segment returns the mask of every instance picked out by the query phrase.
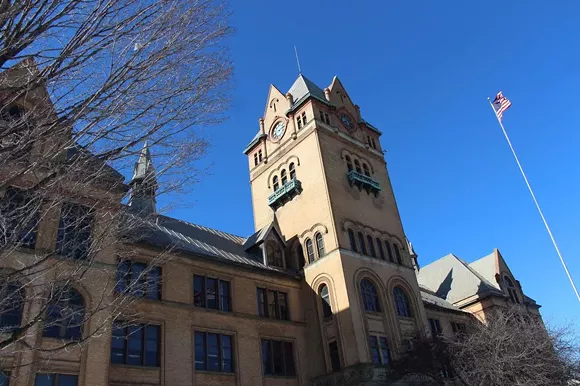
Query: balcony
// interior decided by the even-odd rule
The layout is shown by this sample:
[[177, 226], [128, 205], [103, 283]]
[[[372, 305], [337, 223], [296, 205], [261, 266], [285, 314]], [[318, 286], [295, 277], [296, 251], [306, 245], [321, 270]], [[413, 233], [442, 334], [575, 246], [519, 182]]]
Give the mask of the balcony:
[[367, 193], [373, 193], [376, 197], [378, 194], [381, 190], [379, 183], [370, 177], [358, 172], [354, 170], [352, 170], [347, 173], [347, 178], [351, 186], [355, 185], [361, 190], [363, 189], [367, 191]]
[[288, 181], [283, 185], [276, 191], [268, 197], [268, 205], [275, 210], [283, 205], [297, 195], [302, 191], [301, 182], [294, 178]]

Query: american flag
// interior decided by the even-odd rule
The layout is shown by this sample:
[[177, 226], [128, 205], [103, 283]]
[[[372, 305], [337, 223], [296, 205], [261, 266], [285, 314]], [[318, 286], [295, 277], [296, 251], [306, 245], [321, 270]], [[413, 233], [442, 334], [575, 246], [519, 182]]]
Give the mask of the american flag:
[[492, 104], [495, 111], [497, 115], [499, 120], [501, 121], [504, 112], [511, 107], [511, 103], [507, 98], [503, 96], [502, 92], [500, 90], [496, 96]]

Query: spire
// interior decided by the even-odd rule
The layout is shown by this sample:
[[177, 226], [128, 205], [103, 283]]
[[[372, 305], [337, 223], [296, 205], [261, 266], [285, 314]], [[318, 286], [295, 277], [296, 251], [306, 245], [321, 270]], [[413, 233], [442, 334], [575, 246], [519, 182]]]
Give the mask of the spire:
[[131, 208], [146, 215], [151, 214], [156, 212], [156, 192], [158, 185], [156, 180], [155, 171], [152, 161], [150, 152], [148, 142], [146, 141], [139, 155], [138, 161], [135, 164], [132, 178], [129, 184], [130, 184], [132, 188], [130, 196], [129, 205]]

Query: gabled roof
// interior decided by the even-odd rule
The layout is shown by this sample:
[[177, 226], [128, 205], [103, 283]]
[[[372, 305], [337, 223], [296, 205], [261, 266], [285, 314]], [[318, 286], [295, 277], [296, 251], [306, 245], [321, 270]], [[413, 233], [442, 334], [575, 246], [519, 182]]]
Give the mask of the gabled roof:
[[293, 97], [293, 105], [291, 110], [297, 107], [304, 101], [309, 97], [313, 97], [323, 102], [328, 104], [323, 90], [311, 81], [301, 74], [300, 74], [288, 91]]
[[264, 242], [268, 235], [273, 231], [277, 234], [277, 238], [281, 241], [284, 246], [287, 246], [281, 232], [279, 226], [276, 216], [274, 215], [273, 221], [269, 224], [256, 232], [251, 236], [247, 238], [243, 246], [246, 251], [250, 250], [253, 247], [259, 245]]
[[266, 135], [260, 132], [258, 132], [246, 147], [243, 152], [245, 154], [247, 154], [255, 145], [259, 143], [262, 138], [266, 137]]
[[433, 291], [429, 289], [424, 286], [420, 286], [420, 291], [422, 300], [425, 306], [429, 307], [430, 306], [436, 308], [440, 308], [446, 310], [462, 313], [468, 314], [468, 312], [462, 310], [451, 303], [442, 298], [437, 296]]
[[493, 286], [500, 291], [501, 289], [495, 277], [497, 271], [496, 258], [495, 253], [492, 253], [479, 259], [469, 264], [469, 268], [470, 267], [477, 272], [482, 276]]

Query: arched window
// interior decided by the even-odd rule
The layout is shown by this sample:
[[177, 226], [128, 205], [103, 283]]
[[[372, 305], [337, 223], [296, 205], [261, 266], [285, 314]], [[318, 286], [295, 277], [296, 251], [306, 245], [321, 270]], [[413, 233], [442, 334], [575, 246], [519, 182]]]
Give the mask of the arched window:
[[393, 294], [395, 301], [396, 309], [398, 316], [405, 317], [411, 317], [410, 304], [407, 296], [405, 292], [401, 287], [398, 286], [393, 289]]
[[402, 260], [398, 245], [396, 244], [398, 243], [393, 243], [393, 247], [395, 254], [396, 259], [398, 264], [402, 265]]
[[303, 268], [305, 264], [305, 260], [302, 246], [298, 241], [296, 249], [296, 253], [297, 261], [299, 266], [299, 270]]
[[515, 286], [513, 282], [508, 276], [504, 276], [504, 282], [507, 288], [510, 299], [513, 303], [520, 303], [519, 298], [516, 287]]
[[81, 294], [71, 287], [63, 288], [59, 289], [52, 293], [47, 306], [47, 311], [44, 326], [43, 336], [57, 338], [73, 340], [80, 340], [82, 336], [82, 327], [84, 320], [84, 300]]
[[13, 283], [2, 284], [0, 288], [0, 333], [9, 332], [19, 327], [20, 327], [24, 302], [24, 292], [21, 287]]
[[279, 183], [278, 176], [274, 176], [273, 179], [273, 190], [276, 191], [279, 189]]
[[383, 260], [385, 260], [385, 256], [384, 251], [382, 244], [382, 241], [378, 238], [376, 238], [377, 249], [378, 249], [380, 259]]
[[351, 250], [358, 252], [357, 246], [356, 243], [355, 235], [352, 229], [348, 229], [348, 233], [350, 244]]
[[370, 173], [368, 165], [365, 163], [363, 163], [363, 171], [366, 176], [370, 176]]
[[371, 256], [377, 258], [376, 253], [372, 236], [368, 235], [367, 237], [367, 241], [368, 243], [369, 249]]
[[321, 233], [317, 233], [315, 236], [317, 250], [318, 252], [318, 258], [320, 258], [324, 256], [325, 254], [325, 250], [323, 237]]
[[362, 232], [358, 232], [358, 236], [361, 252], [362, 254], [366, 255], [367, 253], [364, 236]]
[[284, 185], [287, 181], [287, 176], [286, 171], [284, 168], [281, 172], [281, 184]]
[[367, 279], [363, 279], [360, 284], [361, 294], [365, 311], [370, 312], [380, 312], [379, 300], [376, 288], [372, 282]]
[[290, 163], [289, 166], [289, 171], [290, 179], [294, 179], [296, 178], [295, 165], [294, 163]]
[[354, 161], [355, 168], [358, 173], [362, 173], [359, 161], [356, 158]]
[[305, 243], [308, 257], [308, 261], [309, 263], [313, 263], [315, 260], [315, 255], [314, 250], [313, 243], [311, 239], [307, 239]]
[[352, 162], [350, 156], [346, 155], [345, 158], [348, 171], [348, 172], [352, 171], [353, 167]]
[[391, 249], [390, 244], [388, 241], [385, 241], [385, 245], [388, 257], [390, 262], [394, 262], [393, 254]]
[[319, 289], [319, 295], [321, 299], [322, 303], [323, 314], [324, 318], [328, 318], [332, 317], [332, 309], [330, 303], [329, 291], [327, 286], [326, 284], [322, 284]]

